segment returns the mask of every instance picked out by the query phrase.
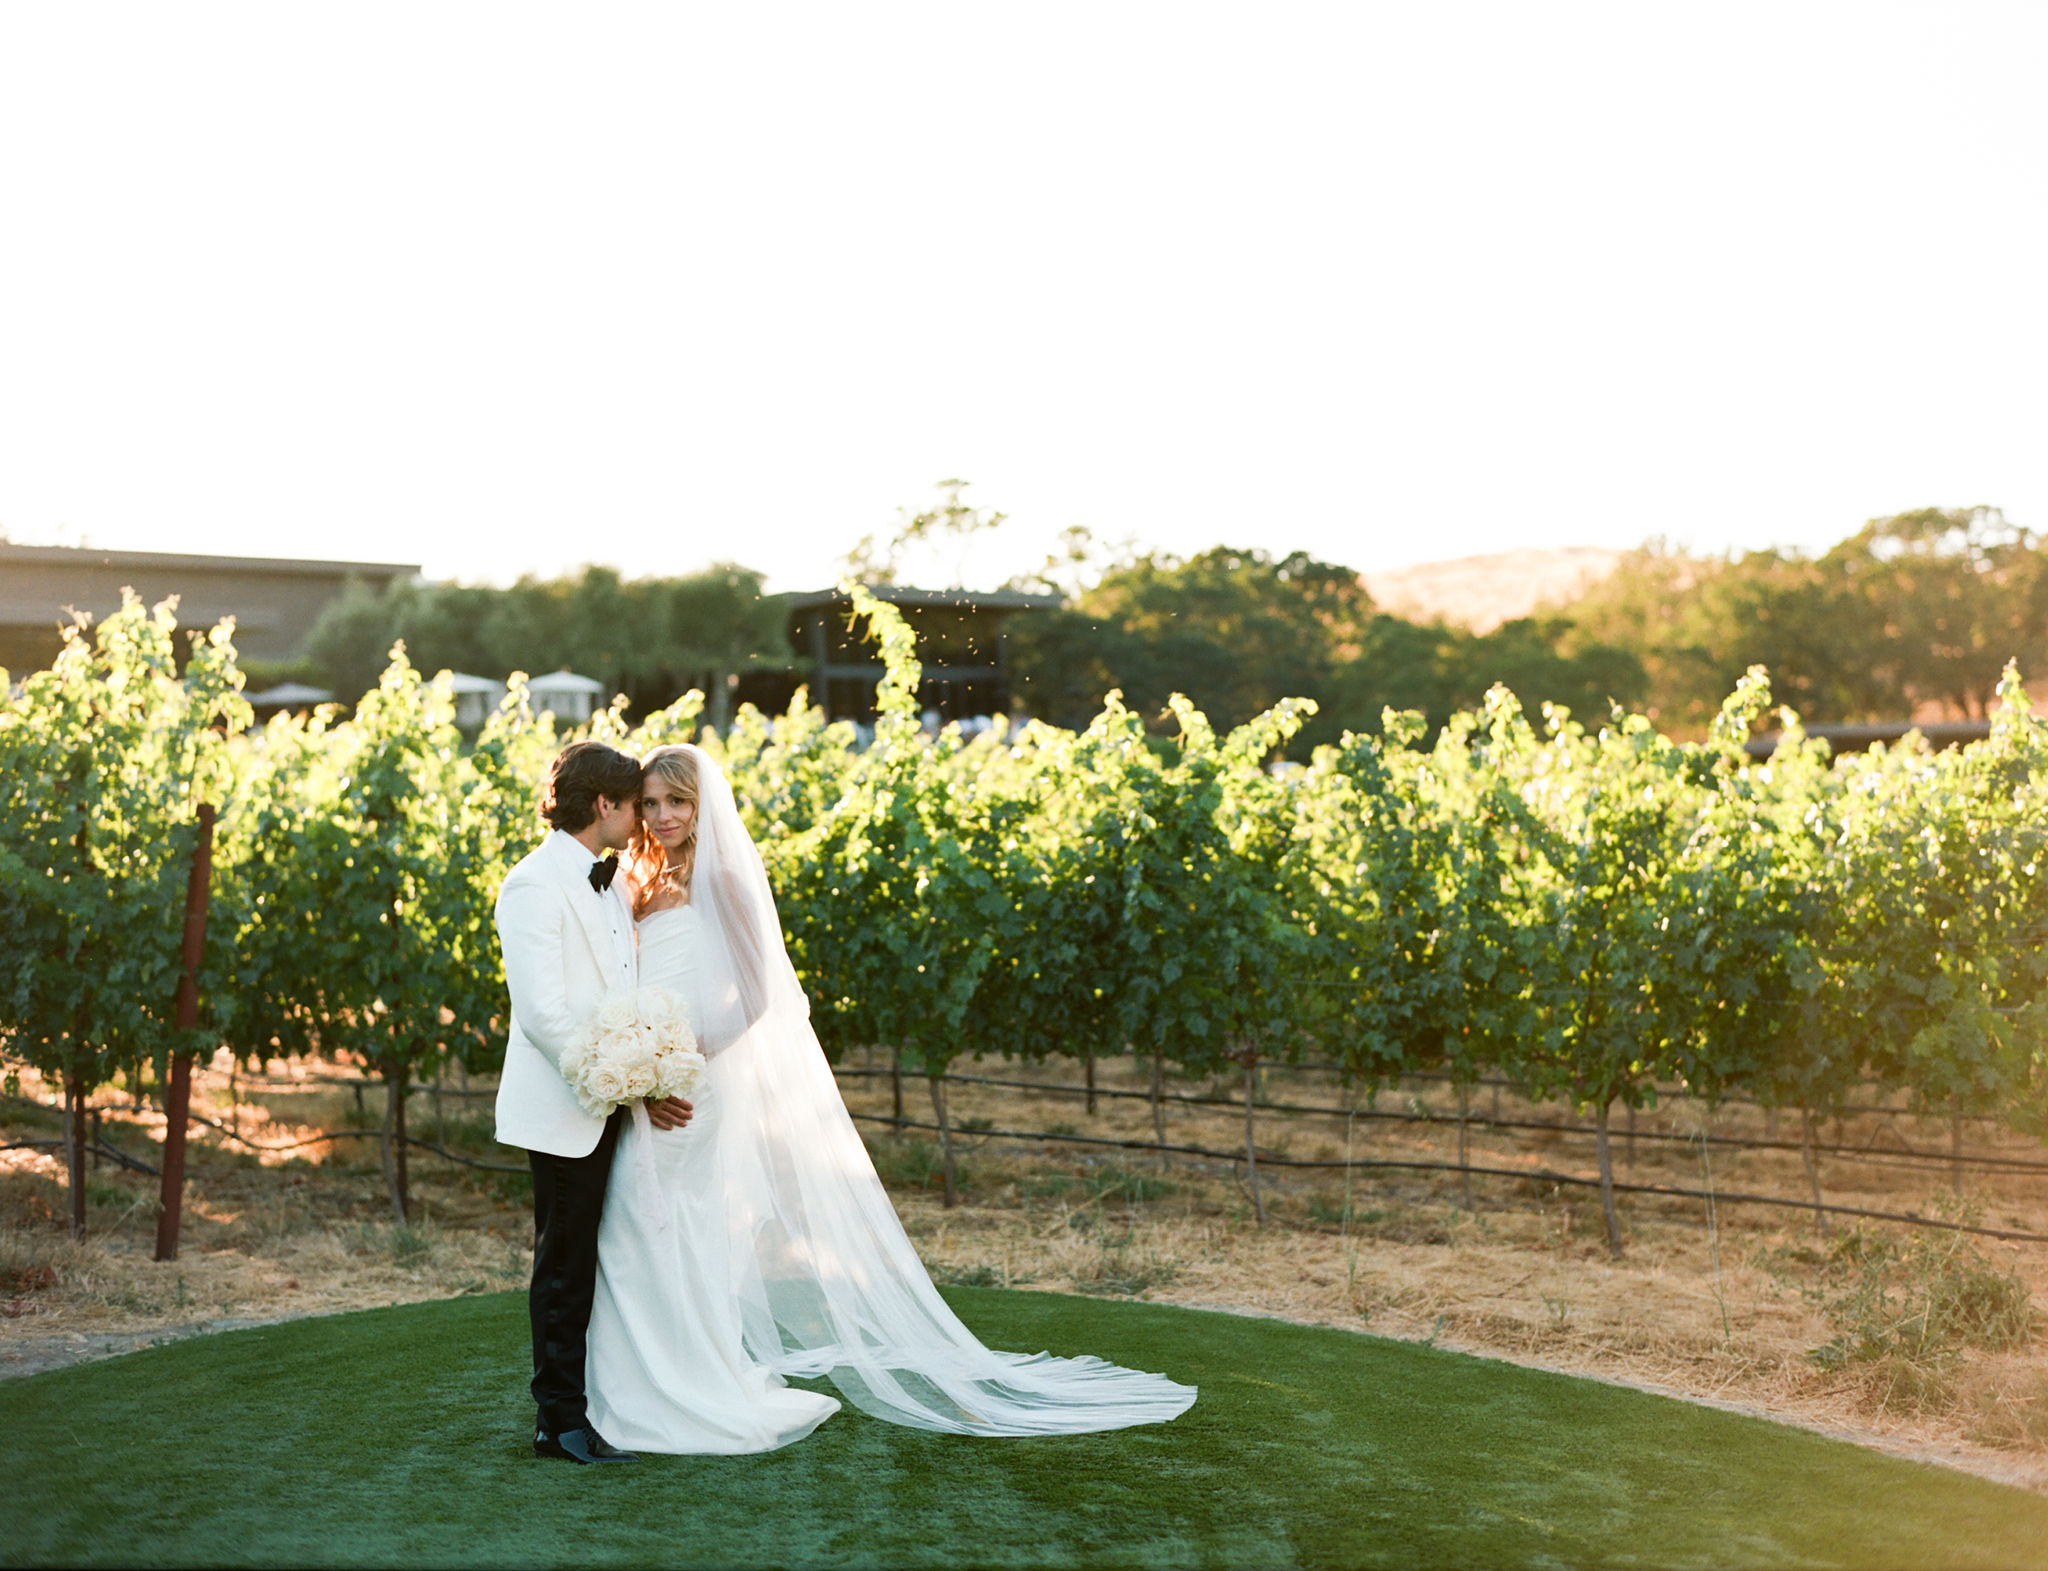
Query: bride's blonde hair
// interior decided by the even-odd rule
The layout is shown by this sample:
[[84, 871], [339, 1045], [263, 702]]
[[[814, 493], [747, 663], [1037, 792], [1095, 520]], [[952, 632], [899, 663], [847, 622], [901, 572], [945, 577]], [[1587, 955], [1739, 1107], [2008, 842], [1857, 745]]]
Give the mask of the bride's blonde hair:
[[669, 871], [668, 854], [654, 838], [643, 816], [628, 855], [629, 871], [635, 889], [634, 906], [636, 916], [640, 915], [663, 887], [688, 893], [697, 842], [699, 797], [696, 759], [686, 747], [666, 744], [651, 751], [641, 763], [643, 789], [648, 776], [658, 777], [678, 799], [689, 802], [693, 810], [689, 832], [677, 852], [674, 872]]

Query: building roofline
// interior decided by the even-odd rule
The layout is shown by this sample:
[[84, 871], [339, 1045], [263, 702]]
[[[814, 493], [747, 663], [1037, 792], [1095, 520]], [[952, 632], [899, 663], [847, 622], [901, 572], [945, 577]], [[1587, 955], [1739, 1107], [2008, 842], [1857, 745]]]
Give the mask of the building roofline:
[[602, 681], [565, 669], [529, 676], [527, 684], [529, 690], [575, 692], [597, 695], [606, 692], [606, 684]]
[[[893, 605], [915, 607], [934, 606], [1012, 610], [1058, 608], [1062, 603], [1061, 596], [1006, 589], [981, 591], [965, 590], [937, 590], [888, 585], [868, 585], [869, 592], [882, 601]], [[791, 594], [786, 599], [787, 608], [794, 611], [850, 602], [850, 597], [836, 588]]]
[[257, 692], [244, 694], [244, 699], [254, 707], [272, 707], [294, 704], [322, 703], [332, 701], [335, 695], [332, 691], [307, 684], [287, 682]]
[[329, 576], [355, 574], [380, 577], [415, 576], [422, 570], [419, 564], [279, 558], [115, 550], [87, 547], [27, 545], [0, 540], [0, 562], [90, 565], [124, 568], [153, 568]]

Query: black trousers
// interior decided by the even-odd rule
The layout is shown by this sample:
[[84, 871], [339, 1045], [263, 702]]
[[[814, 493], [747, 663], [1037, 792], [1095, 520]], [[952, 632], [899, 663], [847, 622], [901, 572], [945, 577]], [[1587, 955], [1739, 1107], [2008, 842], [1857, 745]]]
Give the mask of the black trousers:
[[587, 1157], [570, 1158], [529, 1150], [533, 1178], [536, 1231], [534, 1268], [529, 1297], [534, 1372], [531, 1389], [539, 1411], [539, 1427], [553, 1435], [587, 1424], [585, 1369], [587, 1335], [595, 1288], [598, 1232], [610, 1170], [625, 1112], [622, 1108], [607, 1121], [597, 1146]]

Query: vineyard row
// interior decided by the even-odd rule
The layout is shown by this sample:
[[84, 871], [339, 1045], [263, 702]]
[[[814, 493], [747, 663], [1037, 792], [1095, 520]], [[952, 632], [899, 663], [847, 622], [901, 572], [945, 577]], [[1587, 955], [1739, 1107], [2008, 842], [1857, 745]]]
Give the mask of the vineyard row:
[[[1613, 1115], [1667, 1094], [1757, 1102], [1793, 1115], [1810, 1165], [1820, 1122], [1874, 1087], [1952, 1122], [1984, 1118], [2037, 1138], [2048, 1125], [2048, 886], [2038, 863], [2048, 826], [2048, 731], [2009, 672], [1986, 740], [1948, 752], [1906, 745], [1834, 760], [1781, 711], [1784, 740], [1766, 763], [1742, 746], [1771, 708], [1765, 673], [1749, 673], [1703, 742], [1670, 739], [1640, 715], [1529, 715], [1504, 688], [1429, 739], [1418, 716], [1397, 714], [1288, 771], [1267, 764], [1313, 707], [1293, 699], [1222, 737], [1183, 699], [1158, 716], [1133, 713], [1112, 693], [1087, 729], [927, 736], [918, 720], [912, 636], [890, 607], [858, 597], [888, 665], [871, 740], [799, 701], [775, 718], [744, 710], [723, 735], [700, 727], [698, 695], [630, 724], [621, 705], [594, 717], [584, 733], [632, 750], [696, 739], [726, 772], [759, 845], [827, 1054], [882, 1043], [901, 1071], [932, 1078], [935, 1130], [952, 1166], [943, 1077], [957, 1056], [991, 1040], [1024, 1061], [1138, 1054], [1160, 1085], [1242, 1075], [1250, 1100], [1261, 1067], [1326, 1062], [1354, 1089], [1442, 1074], [1460, 1097], [1496, 1077], [1589, 1121], [1610, 1244], [1622, 1246], [1610, 1155]], [[456, 731], [450, 686], [412, 670], [401, 651], [356, 709], [249, 726], [229, 627], [203, 632], [177, 661], [174, 609], [129, 602], [0, 702], [0, 1027], [8, 1057], [64, 1083], [81, 1159], [87, 1095], [111, 1079], [141, 1089], [225, 1043], [245, 1063], [352, 1054], [398, 1091], [454, 1065], [496, 1071], [507, 1007], [491, 914], [503, 874], [538, 839], [537, 790], [563, 737], [517, 683], [474, 740]], [[389, 1096], [381, 1146], [394, 1207], [406, 1208], [405, 1096]], [[183, 970], [205, 803], [214, 808], [204, 940]], [[1252, 1203], [1262, 1212], [1248, 1108], [1245, 1155]]]

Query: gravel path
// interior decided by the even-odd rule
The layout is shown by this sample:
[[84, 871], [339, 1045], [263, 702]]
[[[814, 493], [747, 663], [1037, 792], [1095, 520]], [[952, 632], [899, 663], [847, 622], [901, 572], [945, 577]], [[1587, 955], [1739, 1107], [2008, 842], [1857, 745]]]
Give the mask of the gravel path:
[[0, 1351], [0, 1378], [36, 1374], [181, 1340], [191, 1336], [256, 1327], [300, 1316], [238, 1317], [215, 1318], [133, 1332], [66, 1333], [11, 1339]]

